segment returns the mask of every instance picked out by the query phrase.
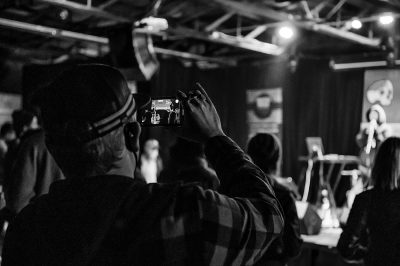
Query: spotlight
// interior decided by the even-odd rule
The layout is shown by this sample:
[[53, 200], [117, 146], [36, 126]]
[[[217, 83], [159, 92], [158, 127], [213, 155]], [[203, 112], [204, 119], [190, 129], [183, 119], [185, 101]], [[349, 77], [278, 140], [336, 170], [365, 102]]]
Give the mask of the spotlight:
[[66, 9], [62, 9], [59, 14], [59, 18], [64, 21], [68, 19], [70, 14], [69, 15], [69, 11]]
[[168, 29], [168, 22], [167, 20], [163, 18], [155, 17], [149, 16], [151, 17], [146, 17], [140, 20], [135, 22], [135, 27], [141, 27], [146, 28], [149, 30], [158, 32], [161, 31]]
[[353, 19], [351, 22], [351, 27], [354, 29], [361, 29], [362, 27], [362, 23], [361, 21], [357, 19]]
[[394, 18], [392, 14], [386, 13], [387, 14], [382, 14], [379, 18], [379, 23], [383, 25], [388, 25], [393, 23], [394, 22]]
[[282, 38], [288, 40], [293, 38], [295, 33], [293, 28], [289, 26], [283, 26], [278, 29], [278, 35]]

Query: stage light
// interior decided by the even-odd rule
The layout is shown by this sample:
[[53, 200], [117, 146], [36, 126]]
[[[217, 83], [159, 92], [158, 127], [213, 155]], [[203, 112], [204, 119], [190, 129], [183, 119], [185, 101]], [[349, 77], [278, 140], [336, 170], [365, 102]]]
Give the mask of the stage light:
[[361, 21], [357, 19], [353, 19], [351, 22], [351, 27], [354, 29], [361, 29], [362, 27], [362, 23]]
[[288, 40], [293, 38], [295, 34], [295, 32], [293, 28], [289, 26], [283, 26], [278, 29], [278, 35], [282, 38]]
[[139, 21], [136, 21], [135, 23], [135, 27], [143, 28], [147, 28], [149, 30], [157, 32], [167, 30], [168, 28], [168, 22], [166, 19], [158, 17], [154, 17], [150, 16], [144, 18]]
[[66, 9], [62, 9], [59, 14], [60, 19], [64, 21], [68, 19], [70, 14], [68, 10]]
[[394, 22], [394, 18], [392, 14], [388, 13], [384, 13], [386, 14], [382, 14], [379, 18], [379, 23], [383, 25], [388, 25], [393, 23]]

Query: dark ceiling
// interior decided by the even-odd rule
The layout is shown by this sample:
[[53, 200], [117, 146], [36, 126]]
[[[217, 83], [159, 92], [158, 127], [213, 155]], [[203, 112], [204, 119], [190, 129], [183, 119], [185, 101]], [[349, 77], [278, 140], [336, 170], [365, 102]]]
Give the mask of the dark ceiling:
[[[377, 25], [377, 16], [383, 12], [392, 12], [396, 17], [400, 10], [400, 0], [310, 0], [306, 1], [254, 0], [243, 1], [235, 0], [68, 0], [0, 0], [0, 49], [6, 54], [22, 61], [41, 63], [56, 62], [74, 58], [104, 56], [109, 50], [104, 39], [113, 28], [121, 24], [132, 24], [143, 18], [150, 16], [165, 18], [169, 25], [167, 30], [157, 31], [141, 27], [141, 33], [145, 32], [153, 37], [154, 46], [160, 48], [157, 53], [174, 55], [183, 57], [187, 54], [197, 56], [202, 60], [225, 62], [276, 56], [267, 49], [282, 48], [282, 56], [312, 56], [316, 57], [373, 55], [386, 53], [383, 40], [391, 39], [397, 47], [397, 20], [391, 28], [383, 29]], [[286, 23], [293, 25], [298, 31], [295, 39], [289, 43], [283, 44], [276, 39], [275, 28]], [[348, 27], [348, 22], [356, 17], [364, 21], [364, 26], [359, 30], [353, 30]], [[101, 38], [92, 40], [88, 36]]]

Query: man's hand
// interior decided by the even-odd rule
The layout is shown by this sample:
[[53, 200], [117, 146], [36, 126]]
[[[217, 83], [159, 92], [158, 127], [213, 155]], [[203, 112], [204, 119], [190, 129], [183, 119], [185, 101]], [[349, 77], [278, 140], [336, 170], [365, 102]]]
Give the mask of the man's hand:
[[211, 100], [201, 85], [197, 82], [198, 90], [191, 91], [186, 94], [178, 90], [178, 96], [183, 103], [185, 114], [184, 123], [180, 133], [181, 137], [202, 143], [215, 136], [224, 135], [219, 116]]

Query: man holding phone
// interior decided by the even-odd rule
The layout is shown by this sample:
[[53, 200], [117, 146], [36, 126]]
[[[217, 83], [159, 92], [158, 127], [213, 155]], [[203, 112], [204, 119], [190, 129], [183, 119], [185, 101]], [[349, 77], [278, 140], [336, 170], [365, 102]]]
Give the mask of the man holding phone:
[[181, 136], [205, 144], [206, 155], [215, 168], [221, 182], [221, 191], [204, 190], [195, 184], [145, 184], [134, 179], [139, 147], [140, 126], [136, 119], [136, 112], [146, 101], [130, 93], [125, 80], [118, 70], [104, 65], [78, 65], [62, 73], [52, 85], [40, 94], [47, 146], [68, 179], [53, 184], [48, 195], [43, 196], [24, 209], [10, 226], [6, 236], [3, 252], [3, 266], [14, 265], [220, 265], [251, 265], [264, 254], [270, 242], [279, 235], [283, 227], [282, 212], [271, 187], [261, 170], [253, 164], [239, 147], [223, 133], [218, 113], [203, 88], [178, 95], [184, 106], [186, 118], [180, 129]]

